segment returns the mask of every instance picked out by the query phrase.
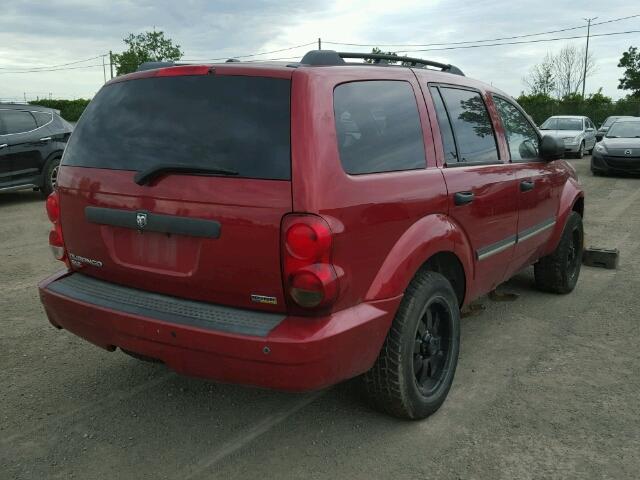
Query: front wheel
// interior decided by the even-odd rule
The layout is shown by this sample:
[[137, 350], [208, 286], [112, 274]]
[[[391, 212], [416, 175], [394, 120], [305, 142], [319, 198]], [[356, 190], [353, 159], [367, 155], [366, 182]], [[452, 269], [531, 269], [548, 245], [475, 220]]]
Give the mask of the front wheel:
[[583, 246], [584, 236], [582, 218], [577, 212], [571, 212], [568, 218], [560, 241], [555, 251], [549, 255], [542, 258], [534, 265], [534, 274], [536, 286], [541, 290], [554, 293], [565, 294], [571, 292], [577, 283], [581, 267], [584, 244]]
[[580, 145], [578, 152], [577, 151], [576, 156], [578, 159], [582, 159], [584, 156], [584, 148], [585, 146], [583, 141]]
[[458, 359], [460, 336], [460, 315], [458, 301], [450, 283], [439, 272], [419, 271], [408, 287], [378, 358], [372, 369], [364, 375], [364, 381], [368, 395], [377, 408], [394, 416], [411, 419], [422, 419], [437, 411], [444, 401], [451, 387]]

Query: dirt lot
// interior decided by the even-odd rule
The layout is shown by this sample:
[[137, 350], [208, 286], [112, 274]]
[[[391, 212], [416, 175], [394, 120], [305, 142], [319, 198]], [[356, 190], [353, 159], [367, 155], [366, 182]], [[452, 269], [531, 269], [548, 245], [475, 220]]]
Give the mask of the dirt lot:
[[621, 249], [620, 269], [614, 271], [584, 267], [576, 292], [565, 297], [544, 294], [532, 289], [532, 270], [524, 271], [505, 285], [506, 290], [520, 295], [513, 303], [480, 299], [485, 311], [463, 319], [461, 356], [453, 389], [440, 412], [423, 422], [413, 423], [395, 420], [370, 410], [360, 399], [355, 381], [316, 394], [294, 395], [212, 383], [178, 376], [159, 365], [140, 362], [118, 352], [110, 354], [48, 324], [38, 300], [35, 282], [59, 268], [45, 243], [49, 225], [38, 193], [0, 194], [0, 425], [0, 478], [40, 479], [47, 478], [180, 478], [271, 478], [392, 479], [636, 478], [640, 476], [640, 238], [640, 179], [591, 177], [587, 159], [574, 161], [586, 190], [586, 244]]

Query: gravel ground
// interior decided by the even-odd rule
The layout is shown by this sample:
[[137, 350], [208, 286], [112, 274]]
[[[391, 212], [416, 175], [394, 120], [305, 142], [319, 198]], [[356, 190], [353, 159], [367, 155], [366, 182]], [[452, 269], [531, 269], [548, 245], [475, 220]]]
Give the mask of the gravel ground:
[[568, 296], [555, 296], [534, 290], [532, 269], [520, 273], [502, 288], [519, 295], [515, 301], [479, 300], [485, 310], [463, 319], [461, 355], [453, 389], [440, 411], [423, 422], [397, 421], [369, 409], [361, 399], [355, 380], [315, 394], [296, 395], [219, 384], [178, 376], [160, 365], [140, 362], [119, 352], [108, 353], [48, 324], [38, 299], [36, 281], [59, 269], [47, 246], [48, 223], [39, 194], [31, 192], [0, 194], [0, 247], [3, 253], [0, 274], [0, 479], [82, 478], [153, 479], [225, 478], [392, 479], [638, 478], [640, 470], [640, 266], [640, 179], [591, 177], [587, 159], [574, 161], [587, 193], [585, 226], [588, 245], [620, 248], [620, 268], [615, 271], [583, 267], [577, 290]]

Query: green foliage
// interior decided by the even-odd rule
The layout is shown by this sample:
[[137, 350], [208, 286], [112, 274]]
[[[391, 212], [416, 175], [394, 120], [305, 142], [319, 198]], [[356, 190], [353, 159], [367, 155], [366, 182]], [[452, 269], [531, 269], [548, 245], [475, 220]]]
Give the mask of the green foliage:
[[90, 101], [89, 99], [62, 100], [56, 99], [43, 99], [28, 102], [31, 103], [29, 104], [42, 106], [55, 109], [60, 111], [60, 115], [67, 121], [76, 122]]
[[182, 57], [183, 53], [180, 49], [180, 45], [174, 45], [170, 38], [165, 38], [163, 31], [154, 31], [135, 35], [132, 33], [122, 41], [129, 47], [124, 52], [113, 55], [114, 61], [118, 75], [134, 72], [143, 62], [158, 61], [177, 61]]
[[[399, 55], [395, 52], [390, 52], [392, 51], [386, 52], [382, 51], [380, 48], [376, 47], [372, 48], [372, 49], [371, 53], [376, 54], [383, 54], [395, 56]], [[377, 63], [377, 61], [373, 59], [364, 59], [364, 62], [374, 64], [372, 63]], [[397, 64], [398, 62], [399, 61], [387, 60], [386, 63], [391, 64]], [[405, 62], [401, 62], [403, 66], [410, 66], [410, 63]]]
[[570, 94], [559, 100], [548, 95], [538, 94], [527, 95], [523, 93], [517, 100], [518, 102], [533, 119], [539, 125], [550, 116], [557, 115], [584, 115], [589, 117], [596, 125], [600, 125], [608, 116], [617, 115], [640, 115], [640, 99], [631, 96], [615, 101], [601, 93], [601, 88], [596, 93], [588, 95], [584, 100], [579, 93]]
[[640, 99], [640, 51], [638, 51], [637, 47], [630, 47], [628, 51], [624, 52], [619, 62], [618, 67], [625, 69], [623, 77], [619, 79], [619, 83], [618, 88], [624, 90], [630, 90], [632, 91], [631, 95]]

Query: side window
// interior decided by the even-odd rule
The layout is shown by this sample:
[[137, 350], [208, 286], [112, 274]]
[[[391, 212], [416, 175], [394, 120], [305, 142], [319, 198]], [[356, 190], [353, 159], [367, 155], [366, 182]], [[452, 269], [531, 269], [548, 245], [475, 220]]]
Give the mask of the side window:
[[450, 118], [458, 149], [458, 162], [475, 163], [493, 163], [498, 161], [499, 157], [496, 140], [491, 121], [482, 97], [478, 92], [455, 88], [442, 87], [440, 90]]
[[501, 98], [493, 96], [498, 111], [502, 121], [512, 161], [529, 161], [539, 158], [539, 139], [535, 130], [518, 108], [509, 102]]
[[457, 163], [458, 157], [452, 130], [448, 115], [439, 91], [437, 87], [431, 87], [430, 90], [434, 103], [440, 132], [442, 140], [445, 159], [446, 164]]
[[2, 116], [2, 123], [4, 126], [4, 132], [0, 132], [0, 134], [11, 134], [27, 132], [36, 129], [37, 127], [34, 117], [29, 112], [14, 110], [5, 110], [1, 112]]
[[364, 174], [426, 168], [423, 137], [415, 95], [410, 84], [403, 81], [367, 81], [342, 84], [334, 89], [334, 110], [339, 151], [342, 164], [345, 171], [350, 174]]
[[38, 127], [45, 125], [50, 122], [52, 121], [52, 115], [51, 113], [41, 112], [32, 112], [32, 114], [35, 118]]

